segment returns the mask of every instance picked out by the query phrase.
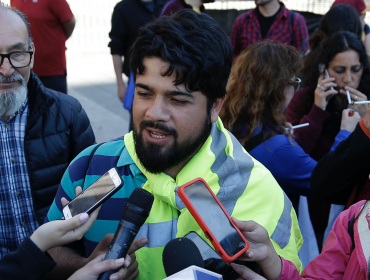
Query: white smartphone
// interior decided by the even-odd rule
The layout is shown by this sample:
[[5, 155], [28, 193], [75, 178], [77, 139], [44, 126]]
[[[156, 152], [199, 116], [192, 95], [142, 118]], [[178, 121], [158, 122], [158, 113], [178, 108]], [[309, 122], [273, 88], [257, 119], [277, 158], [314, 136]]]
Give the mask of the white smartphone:
[[116, 193], [123, 185], [123, 181], [118, 173], [116, 168], [112, 168], [87, 188], [80, 194], [63, 208], [63, 215], [66, 220], [71, 218], [74, 216], [85, 212], [89, 214], [92, 212], [108, 199]]

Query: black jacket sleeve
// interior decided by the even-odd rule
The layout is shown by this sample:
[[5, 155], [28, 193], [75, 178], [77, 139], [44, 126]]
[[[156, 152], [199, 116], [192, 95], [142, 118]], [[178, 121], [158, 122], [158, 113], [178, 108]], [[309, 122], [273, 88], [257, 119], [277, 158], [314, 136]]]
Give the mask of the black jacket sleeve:
[[335, 150], [329, 153], [320, 160], [313, 171], [311, 179], [311, 188], [314, 195], [334, 204], [346, 204], [355, 185], [362, 181], [362, 183], [368, 179], [370, 168], [370, 138], [365, 134], [360, 125], [357, 125], [355, 131], [345, 140], [340, 143]]
[[110, 47], [112, 55], [117, 54], [123, 56], [127, 53], [127, 50], [129, 42], [128, 36], [129, 36], [128, 24], [122, 10], [122, 1], [115, 6], [113, 13], [111, 24], [112, 26], [110, 31], [109, 36], [111, 40], [108, 46]]
[[32, 280], [37, 280], [41, 279], [50, 271], [54, 268], [56, 264], [48, 253], [43, 253], [33, 242], [29, 237], [25, 238], [16, 251], [6, 254], [0, 261], [0, 279], [5, 280], [23, 279]]

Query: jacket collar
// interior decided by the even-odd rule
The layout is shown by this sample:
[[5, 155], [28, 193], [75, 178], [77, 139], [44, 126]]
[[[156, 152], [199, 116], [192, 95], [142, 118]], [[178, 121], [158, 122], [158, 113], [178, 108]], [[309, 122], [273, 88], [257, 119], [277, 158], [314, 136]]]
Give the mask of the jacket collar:
[[43, 114], [47, 109], [49, 109], [56, 100], [53, 96], [48, 93], [46, 89], [42, 83], [33, 71], [31, 71], [30, 76], [27, 87], [28, 89], [28, 99], [29, 105], [28, 126], [37, 120], [39, 116]]

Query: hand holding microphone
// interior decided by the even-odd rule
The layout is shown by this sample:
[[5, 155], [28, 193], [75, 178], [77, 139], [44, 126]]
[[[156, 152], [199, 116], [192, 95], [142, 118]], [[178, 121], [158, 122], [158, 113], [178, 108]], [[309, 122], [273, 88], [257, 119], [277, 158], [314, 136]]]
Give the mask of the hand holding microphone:
[[[129, 251], [130, 247], [134, 240], [141, 226], [142, 226], [149, 215], [154, 200], [154, 196], [145, 190], [138, 188], [133, 191], [133, 192], [129, 198], [122, 213], [122, 217], [108, 251], [104, 259], [106, 260], [117, 259], [124, 257]], [[110, 279], [110, 275], [118, 270], [111, 270], [104, 273], [99, 276], [98, 280], [106, 280]]]

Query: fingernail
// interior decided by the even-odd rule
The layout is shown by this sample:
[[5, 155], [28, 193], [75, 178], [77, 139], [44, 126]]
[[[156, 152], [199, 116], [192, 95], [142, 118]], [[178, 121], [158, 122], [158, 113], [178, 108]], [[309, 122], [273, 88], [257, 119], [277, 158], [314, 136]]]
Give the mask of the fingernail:
[[126, 265], [126, 267], [129, 267], [131, 263], [130, 260], [127, 260]]
[[115, 260], [115, 264], [120, 265], [122, 265], [124, 262], [125, 261], [124, 258], [120, 258], [120, 259]]
[[109, 279], [112, 280], [117, 280], [118, 278], [118, 276], [116, 275], [111, 276]]
[[141, 241], [141, 245], [146, 245], [148, 243], [148, 239], [144, 239]]
[[80, 215], [79, 218], [81, 222], [85, 222], [88, 218], [90, 216], [86, 213], [84, 213]]

